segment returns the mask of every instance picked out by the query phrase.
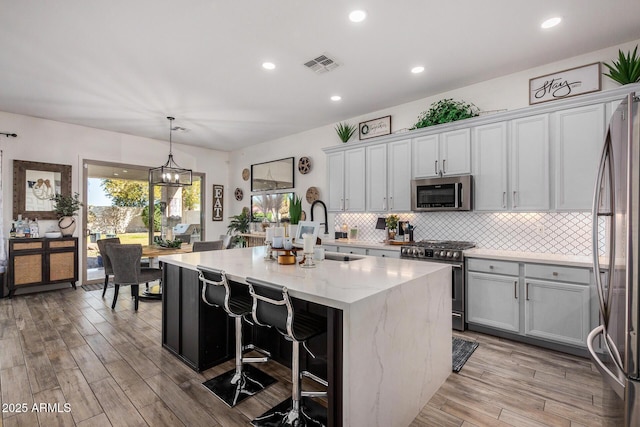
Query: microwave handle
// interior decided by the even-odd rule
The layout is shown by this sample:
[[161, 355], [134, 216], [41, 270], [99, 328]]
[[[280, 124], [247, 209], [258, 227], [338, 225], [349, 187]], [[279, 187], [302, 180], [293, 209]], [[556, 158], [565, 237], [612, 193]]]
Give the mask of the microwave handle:
[[461, 183], [457, 183], [455, 186], [455, 192], [454, 196], [455, 200], [455, 207], [456, 209], [460, 207], [461, 193]]

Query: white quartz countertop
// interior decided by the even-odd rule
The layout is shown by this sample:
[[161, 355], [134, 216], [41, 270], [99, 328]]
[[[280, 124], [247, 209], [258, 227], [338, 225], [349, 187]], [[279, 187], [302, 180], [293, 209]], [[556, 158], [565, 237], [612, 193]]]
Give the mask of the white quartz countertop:
[[344, 310], [352, 304], [381, 293], [408, 282], [451, 267], [447, 265], [381, 257], [358, 255], [361, 259], [346, 262], [326, 259], [316, 262], [316, 268], [303, 268], [297, 264], [293, 265], [281, 265], [274, 261], [264, 261], [265, 246], [249, 248], [212, 251], [160, 256], [159, 261], [194, 270], [200, 265], [223, 269], [232, 280], [245, 283], [245, 278], [252, 277], [285, 286], [289, 289], [289, 293], [294, 297]]
[[567, 255], [544, 253], [522, 252], [476, 248], [464, 250], [464, 256], [468, 258], [477, 258], [501, 260], [521, 262], [539, 263], [580, 267], [584, 267], [588, 268], [592, 266], [593, 261], [591, 256]]
[[362, 241], [358, 240], [338, 239], [336, 240], [322, 239], [322, 245], [332, 245], [344, 247], [354, 247], [370, 249], [376, 249], [387, 250], [400, 251], [401, 245], [391, 245], [381, 241], [382, 242]]

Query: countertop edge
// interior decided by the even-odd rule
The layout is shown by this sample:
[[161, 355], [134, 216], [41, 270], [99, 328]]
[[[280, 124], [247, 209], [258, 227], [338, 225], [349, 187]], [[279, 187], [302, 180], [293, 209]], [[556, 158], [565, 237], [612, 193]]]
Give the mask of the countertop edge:
[[586, 268], [593, 268], [592, 256], [574, 255], [569, 255], [545, 253], [510, 251], [488, 249], [474, 248], [463, 251], [466, 258], [478, 258], [522, 262], [572, 266]]

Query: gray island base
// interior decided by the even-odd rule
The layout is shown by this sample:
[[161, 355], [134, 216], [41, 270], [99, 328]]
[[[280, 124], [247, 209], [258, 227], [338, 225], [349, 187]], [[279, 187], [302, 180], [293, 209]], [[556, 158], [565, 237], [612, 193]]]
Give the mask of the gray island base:
[[[309, 358], [301, 363], [329, 381], [328, 418], [330, 426], [366, 426], [397, 427], [408, 426], [451, 373], [451, 266], [442, 264], [366, 256], [350, 261], [325, 260], [316, 262], [316, 268], [305, 269], [297, 265], [282, 265], [264, 260], [265, 247], [191, 253], [159, 257], [164, 266], [163, 328], [163, 345], [195, 370], [206, 369], [231, 358], [233, 353], [233, 328], [224, 311], [200, 303], [201, 285], [197, 275], [197, 265], [223, 269], [238, 288], [246, 284], [246, 277], [252, 277], [286, 286], [296, 302], [327, 317], [328, 332], [313, 344], [320, 352], [323, 364], [317, 365]], [[250, 331], [258, 346], [275, 350], [276, 360], [290, 367], [286, 345], [274, 332]]]

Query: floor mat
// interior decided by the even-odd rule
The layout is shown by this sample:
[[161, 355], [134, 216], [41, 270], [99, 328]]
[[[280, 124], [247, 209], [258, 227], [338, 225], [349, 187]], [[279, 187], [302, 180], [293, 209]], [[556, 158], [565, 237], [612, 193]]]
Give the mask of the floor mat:
[[453, 336], [452, 345], [452, 353], [453, 359], [452, 368], [453, 372], [459, 372], [472, 354], [479, 345], [477, 342], [473, 342], [464, 340]]

